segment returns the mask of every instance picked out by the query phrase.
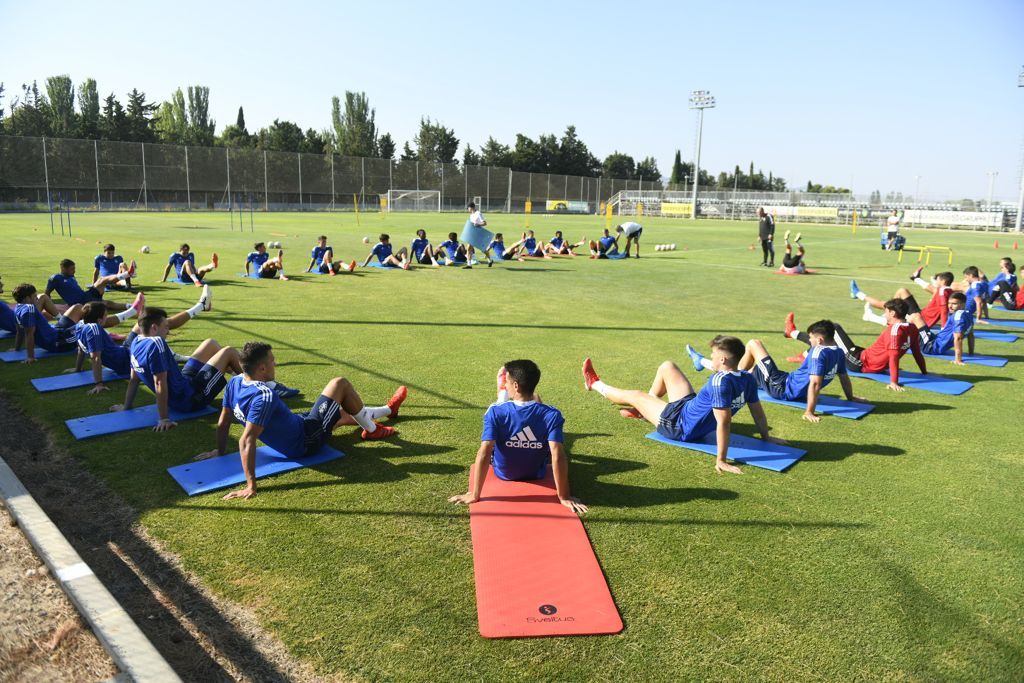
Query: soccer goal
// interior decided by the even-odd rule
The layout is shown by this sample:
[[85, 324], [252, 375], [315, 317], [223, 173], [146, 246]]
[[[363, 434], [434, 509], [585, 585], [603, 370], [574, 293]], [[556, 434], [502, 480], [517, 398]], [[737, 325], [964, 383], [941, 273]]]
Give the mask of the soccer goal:
[[387, 201], [387, 210], [391, 212], [440, 212], [440, 204], [441, 196], [439, 190], [389, 190], [386, 197]]

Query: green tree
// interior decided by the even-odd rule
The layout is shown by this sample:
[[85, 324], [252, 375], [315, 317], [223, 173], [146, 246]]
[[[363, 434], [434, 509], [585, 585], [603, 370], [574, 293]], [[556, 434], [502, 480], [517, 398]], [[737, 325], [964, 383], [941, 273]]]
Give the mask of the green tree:
[[257, 134], [257, 148], [270, 151], [297, 152], [301, 151], [305, 136], [301, 128], [293, 122], [275, 119], [270, 126], [262, 129]]
[[128, 134], [125, 110], [112, 92], [105, 99], [99, 126], [101, 139], [121, 141], [126, 140]]
[[602, 164], [602, 176], [606, 178], [627, 179], [635, 179], [636, 166], [633, 157], [626, 154], [615, 151], [607, 156]]
[[158, 107], [153, 103], [147, 103], [145, 93], [134, 89], [127, 95], [126, 116], [126, 123], [128, 135], [128, 140], [138, 142], [152, 142], [156, 141], [153, 116]]
[[413, 141], [416, 146], [417, 159], [421, 161], [448, 163], [454, 162], [458, 148], [459, 140], [455, 137], [453, 129], [447, 129], [440, 123], [432, 122], [430, 117], [421, 118], [419, 131]]
[[[0, 134], [4, 134], [4, 108], [0, 105]], [[4, 84], [0, 81], [0, 103], [2, 103], [3, 96], [5, 91]]]
[[338, 153], [344, 156], [357, 156], [370, 157], [374, 155], [377, 139], [375, 120], [375, 110], [371, 108], [364, 92], [357, 93], [346, 91], [344, 112], [341, 111], [340, 101], [337, 96], [332, 98], [332, 109], [331, 116]]
[[661, 187], [661, 173], [658, 168], [657, 163], [654, 157], [646, 157], [637, 163], [635, 170], [636, 177], [642, 179], [645, 183], [650, 182], [654, 183], [656, 187]]
[[46, 88], [49, 106], [45, 110], [49, 124], [50, 134], [56, 137], [71, 137], [76, 129], [76, 116], [74, 108], [75, 94], [71, 79], [68, 75], [50, 76], [46, 80]]
[[462, 160], [463, 166], [476, 166], [481, 164], [481, 159], [480, 155], [473, 151], [473, 149], [467, 143], [464, 150]]
[[400, 157], [400, 161], [416, 161], [418, 157], [417, 156], [417, 152], [413, 150], [410, 146], [408, 141], [404, 143], [404, 144], [402, 153]]
[[676, 150], [669, 182], [673, 186], [679, 186], [692, 180], [692, 172], [693, 168], [692, 164], [681, 161], [681, 154], [679, 150]]
[[156, 115], [154, 126], [158, 140], [170, 144], [186, 144], [188, 140], [188, 119], [183, 91], [179, 87], [172, 95], [171, 100], [162, 103]]
[[376, 139], [376, 156], [383, 159], [393, 159], [396, 149], [396, 145], [392, 137], [389, 133], [385, 133]]
[[22, 98], [15, 98], [11, 103], [11, 114], [8, 123], [9, 133], [13, 135], [38, 137], [51, 135], [48, 112], [49, 106], [44, 95], [40, 93], [37, 83], [33, 81], [32, 85], [22, 84]]
[[504, 167], [513, 166], [513, 159], [514, 155], [507, 145], [501, 144], [492, 137], [489, 137], [485, 145], [481, 148], [478, 163], [482, 165], [496, 166], [500, 166]]
[[569, 124], [559, 142], [558, 159], [556, 167], [558, 173], [570, 175], [591, 177], [599, 174], [601, 166], [600, 162], [589, 150], [583, 141], [578, 138], [575, 126]]
[[247, 130], [245, 122], [243, 109], [240, 105], [235, 123], [225, 126], [218, 140], [216, 141], [218, 145], [235, 148], [242, 148], [250, 146], [252, 138]]
[[[506, 163], [497, 165], [509, 165], [514, 171], [529, 172], [546, 172], [540, 148], [537, 142], [522, 134], [517, 134], [514, 148], [510, 152], [507, 146], [496, 147], [493, 151], [498, 152], [504, 150]], [[492, 164], [486, 145], [482, 150], [482, 163], [488, 165]], [[491, 137], [487, 143], [498, 145]], [[496, 159], [501, 159], [501, 153], [495, 155]]]
[[209, 146], [213, 144], [215, 129], [215, 121], [209, 116], [209, 87], [203, 86], [188, 86], [188, 117], [187, 136], [189, 143], [204, 146]]
[[88, 139], [95, 139], [99, 137], [100, 105], [97, 83], [94, 79], [89, 78], [79, 85], [77, 98], [79, 111], [78, 126], [78, 135]]
[[304, 138], [300, 146], [300, 151], [304, 153], [319, 154], [325, 154], [327, 147], [327, 138], [325, 133], [321, 133], [309, 127], [304, 135]]

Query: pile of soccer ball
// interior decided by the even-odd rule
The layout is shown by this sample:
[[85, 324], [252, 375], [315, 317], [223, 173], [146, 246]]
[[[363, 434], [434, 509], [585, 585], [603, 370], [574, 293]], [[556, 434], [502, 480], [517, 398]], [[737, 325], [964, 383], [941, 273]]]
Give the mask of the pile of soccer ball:
[[676, 244], [659, 244], [655, 245], [655, 251], [672, 251], [676, 250]]
[[282, 248], [282, 243], [279, 241], [271, 241], [267, 243], [267, 247], [273, 249], [278, 249]]

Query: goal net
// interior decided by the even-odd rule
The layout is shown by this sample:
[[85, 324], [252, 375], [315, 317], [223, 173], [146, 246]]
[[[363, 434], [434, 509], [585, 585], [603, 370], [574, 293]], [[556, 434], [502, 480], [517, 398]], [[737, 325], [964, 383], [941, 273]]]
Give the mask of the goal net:
[[440, 191], [436, 190], [389, 190], [386, 195], [387, 205], [387, 210], [393, 212], [399, 211], [408, 212], [440, 212]]

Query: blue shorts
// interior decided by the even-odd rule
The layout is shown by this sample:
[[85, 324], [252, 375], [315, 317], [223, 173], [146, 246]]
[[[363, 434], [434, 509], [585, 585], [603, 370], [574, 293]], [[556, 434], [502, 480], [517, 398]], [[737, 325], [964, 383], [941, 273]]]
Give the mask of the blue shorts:
[[333, 428], [341, 415], [341, 407], [335, 400], [321, 394], [311, 408], [309, 412], [302, 414], [305, 433], [304, 441], [305, 455], [311, 455], [317, 452], [330, 436]]
[[675, 440], [681, 440], [682, 431], [682, 427], [679, 422], [680, 415], [685, 405], [696, 397], [696, 392], [691, 393], [675, 401], [668, 403], [659, 417], [659, 422], [657, 426], [657, 432], [667, 438]]
[[785, 400], [786, 384], [789, 373], [779, 369], [771, 356], [767, 355], [762, 360], [756, 361], [752, 373], [757, 383], [758, 388], [766, 392], [775, 399]]
[[66, 316], [62, 314], [55, 323], [54, 328], [57, 333], [54, 348], [45, 350], [52, 352], [62, 352], [77, 349], [77, 340], [76, 323]]
[[180, 372], [191, 382], [193, 389], [190, 411], [198, 410], [205, 406], [209, 405], [213, 398], [223, 389], [227, 382], [223, 371], [218, 369], [211, 365], [205, 364], [194, 358], [190, 358]]

